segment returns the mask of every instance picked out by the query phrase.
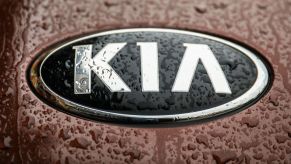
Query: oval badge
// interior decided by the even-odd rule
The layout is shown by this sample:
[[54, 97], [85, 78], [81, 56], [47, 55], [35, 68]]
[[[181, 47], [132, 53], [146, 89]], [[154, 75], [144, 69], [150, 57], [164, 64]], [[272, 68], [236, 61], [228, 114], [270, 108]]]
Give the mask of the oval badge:
[[128, 123], [152, 123], [186, 121], [207, 118], [243, 108], [257, 100], [266, 89], [270, 81], [269, 70], [265, 63], [258, 55], [239, 45], [224, 39], [200, 33], [168, 29], [139, 28], [137, 29], [126, 29], [103, 32], [79, 38], [63, 44], [50, 51], [41, 54], [33, 63], [29, 72], [29, 77], [32, 85], [38, 95], [49, 104], [67, 112], [96, 120], [113, 121]]

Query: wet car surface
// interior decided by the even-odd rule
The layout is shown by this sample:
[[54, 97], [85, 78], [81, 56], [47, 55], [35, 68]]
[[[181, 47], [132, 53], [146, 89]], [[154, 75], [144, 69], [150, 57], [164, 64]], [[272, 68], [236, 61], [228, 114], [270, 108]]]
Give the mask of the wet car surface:
[[[186, 0], [174, 1], [166, 0], [156, 1], [152, 0], [114, 1], [44, 1], [31, 0], [15, 1], [0, 1], [0, 82], [0, 106], [0, 163], [152, 163], [268, 163], [291, 163], [291, 113], [290, 109], [291, 77], [291, 67], [290, 62], [291, 46], [291, 0], [274, 1], [244, 0], [240, 1], [222, 0], [194, 1]], [[125, 28], [136, 28], [139, 27], [153, 27], [179, 29], [214, 34], [253, 48], [265, 57], [273, 68], [273, 79], [271, 88], [258, 102], [243, 110], [209, 120], [194, 122], [185, 125], [151, 126], [140, 126], [104, 123], [90, 120], [64, 113], [51, 107], [42, 101], [32, 92], [27, 80], [27, 70], [30, 64], [38, 54], [56, 43], [79, 36], [95, 32]]]

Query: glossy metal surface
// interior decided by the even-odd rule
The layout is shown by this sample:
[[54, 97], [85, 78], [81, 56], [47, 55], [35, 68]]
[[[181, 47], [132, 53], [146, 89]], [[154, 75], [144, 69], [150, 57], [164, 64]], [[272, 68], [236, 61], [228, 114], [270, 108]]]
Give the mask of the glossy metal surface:
[[[247, 105], [258, 99], [261, 94], [265, 91], [270, 80], [269, 73], [266, 66], [258, 55], [241, 46], [221, 38], [194, 32], [180, 30], [151, 28], [137, 28], [135, 29], [128, 29], [108, 31], [94, 34], [76, 39], [63, 44], [55, 49], [42, 53], [40, 57], [37, 57], [35, 63], [33, 63], [29, 76], [33, 86], [44, 100], [51, 101], [52, 104], [61, 107], [64, 111], [96, 120], [104, 120], [122, 123], [156, 123], [175, 122], [199, 120], [212, 117], [236, 110], [241, 109]], [[147, 115], [141, 114], [138, 111], [133, 114], [119, 113], [116, 111], [108, 111], [101, 108], [83, 105], [79, 102], [70, 100], [58, 94], [51, 88], [47, 84], [43, 77], [43, 66], [49, 58], [65, 47], [69, 47], [73, 44], [84, 40], [88, 40], [96, 37], [122, 33], [134, 33], [137, 32], [152, 32], [171, 33], [187, 35], [213, 40], [231, 47], [242, 53], [242, 56], [249, 58], [254, 64], [257, 74], [256, 81], [245, 93], [234, 99], [221, 105], [216, 106], [203, 110], [180, 113], [158, 115], [150, 114]], [[97, 74], [111, 92], [130, 92], [130, 90], [108, 63], [127, 43], [111, 43], [107, 45], [91, 59], [92, 52], [92, 46], [72, 47], [76, 49], [75, 64], [75, 74], [74, 79], [75, 83], [75, 94], [80, 92], [76, 90], [76, 85], [80, 85], [80, 79], [85, 78], [86, 84], [91, 85], [90, 69]], [[199, 60], [201, 60], [210, 78], [215, 91], [221, 93], [231, 94], [231, 92], [224, 74], [215, 56], [207, 45], [198, 45], [191, 46], [188, 42], [187, 47], [173, 86], [172, 92], [188, 92]], [[186, 74], [188, 67], [192, 66], [190, 73]], [[84, 90], [83, 94], [92, 92], [90, 90]], [[189, 89], [184, 90], [180, 88], [185, 86]], [[59, 69], [56, 65], [53, 69]], [[85, 51], [84, 56], [81, 51]], [[196, 53], [195, 57], [190, 57]], [[95, 103], [99, 103], [96, 99]], [[76, 73], [76, 68], [78, 73]]]

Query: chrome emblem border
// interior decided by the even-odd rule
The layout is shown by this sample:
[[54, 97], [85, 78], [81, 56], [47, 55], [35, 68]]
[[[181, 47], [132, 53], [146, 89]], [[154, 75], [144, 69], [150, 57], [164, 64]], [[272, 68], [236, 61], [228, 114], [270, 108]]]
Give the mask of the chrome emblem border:
[[[230, 112], [244, 107], [251, 102], [253, 102], [266, 91], [271, 80], [271, 77], [267, 67], [259, 56], [242, 46], [222, 38], [201, 33], [174, 29], [152, 28], [134, 28], [132, 29], [122, 29], [96, 33], [67, 42], [50, 51], [43, 53], [34, 60], [28, 72], [28, 78], [32, 86], [39, 95], [50, 102], [52, 102], [63, 111], [79, 115], [96, 120], [107, 121], [109, 120], [115, 122], [145, 123], [170, 122], [181, 122], [191, 120], [198, 120], [208, 118]], [[96, 37], [101, 36], [119, 33], [128, 33], [131, 32], [164, 32], [182, 34], [196, 36], [216, 41], [232, 47], [240, 51], [253, 61], [257, 69], [257, 78], [254, 84], [246, 93], [231, 101], [221, 105], [201, 111], [180, 114], [162, 115], [139, 115], [125, 114], [103, 111], [102, 109], [92, 108], [70, 101], [63, 97], [58, 95], [47, 86], [43, 80], [41, 74], [42, 64], [53, 54], [64, 47], [76, 42]]]

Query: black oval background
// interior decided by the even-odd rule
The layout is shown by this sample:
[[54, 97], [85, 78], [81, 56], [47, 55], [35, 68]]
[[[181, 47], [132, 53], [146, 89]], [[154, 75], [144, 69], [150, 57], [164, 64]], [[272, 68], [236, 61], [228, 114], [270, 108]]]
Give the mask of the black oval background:
[[[57, 51], [48, 58], [44, 63], [41, 71], [43, 80], [50, 89], [59, 95], [73, 102], [86, 106], [109, 112], [139, 115], [165, 115], [186, 113], [200, 111], [226, 103], [240, 96], [244, 93], [256, 82], [257, 72], [255, 65], [246, 55], [230, 46], [210, 39], [184, 34], [168, 32], [147, 32], [132, 32], [112, 34], [93, 38], [77, 42], [63, 48]], [[115, 43], [119, 42], [127, 42], [127, 46], [122, 49], [110, 63], [113, 68], [133, 91], [129, 93], [111, 93], [92, 71], [92, 93], [87, 95], [75, 95], [73, 86], [74, 64], [74, 53], [73, 46], [87, 44], [93, 44], [93, 56], [104, 47], [107, 43]], [[232, 91], [232, 95], [218, 94], [215, 93], [209, 78], [201, 62], [199, 62], [189, 93], [172, 93], [171, 89], [182, 58], [185, 50], [184, 43], [207, 44], [212, 50], [219, 62], [226, 76]], [[140, 54], [139, 49], [136, 45], [136, 42], [158, 42], [159, 53], [160, 93], [150, 92], [141, 92], [140, 67]]]

